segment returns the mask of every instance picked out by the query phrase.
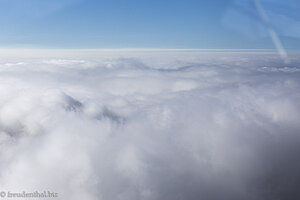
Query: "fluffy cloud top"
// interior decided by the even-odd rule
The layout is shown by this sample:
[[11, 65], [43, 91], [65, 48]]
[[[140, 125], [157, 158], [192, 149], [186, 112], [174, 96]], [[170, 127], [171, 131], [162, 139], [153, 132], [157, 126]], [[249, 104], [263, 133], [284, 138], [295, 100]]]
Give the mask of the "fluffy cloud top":
[[290, 55], [291, 63], [285, 64], [274, 54], [194, 53], [163, 52], [157, 53], [99, 52], [89, 56], [84, 53], [75, 55], [32, 57], [8, 56], [0, 59], [0, 185], [2, 191], [20, 192], [53, 191], [58, 193], [58, 199], [86, 200], [139, 199], [151, 200], [198, 199], [296, 199], [300, 197], [299, 188], [300, 146], [300, 63], [298, 54]]

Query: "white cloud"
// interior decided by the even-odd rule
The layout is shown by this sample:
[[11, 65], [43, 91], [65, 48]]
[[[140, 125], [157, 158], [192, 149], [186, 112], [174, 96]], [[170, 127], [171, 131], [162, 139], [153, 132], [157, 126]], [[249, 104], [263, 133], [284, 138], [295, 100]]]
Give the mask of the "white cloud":
[[56, 56], [18, 57], [9, 53], [0, 60], [0, 187], [2, 191], [20, 192], [25, 191], [29, 192], [49, 190], [59, 193], [59, 199], [131, 199], [286, 199], [298, 195], [299, 166], [300, 96], [299, 61], [297, 54], [290, 55], [291, 63], [287, 65], [274, 54], [209, 53], [165, 52], [94, 52], [88, 56], [87, 52], [78, 53], [66, 52], [62, 55], [56, 52]]

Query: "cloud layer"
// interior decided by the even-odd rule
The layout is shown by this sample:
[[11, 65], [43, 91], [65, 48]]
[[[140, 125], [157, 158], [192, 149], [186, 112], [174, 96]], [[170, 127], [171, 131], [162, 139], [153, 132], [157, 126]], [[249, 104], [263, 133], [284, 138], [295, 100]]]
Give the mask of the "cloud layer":
[[64, 56], [32, 58], [17, 58], [9, 57], [0, 59], [0, 190], [13, 192], [54, 191], [59, 194], [59, 199], [79, 200], [120, 199], [124, 200], [145, 199], [153, 200], [160, 199], [172, 200], [177, 199], [297, 199], [300, 195], [298, 189], [300, 178], [300, 146], [300, 71], [298, 54], [290, 55], [291, 63], [285, 64], [276, 55], [263, 53], [258, 54], [234, 53], [166, 53], [127, 53], [103, 52], [96, 56]]

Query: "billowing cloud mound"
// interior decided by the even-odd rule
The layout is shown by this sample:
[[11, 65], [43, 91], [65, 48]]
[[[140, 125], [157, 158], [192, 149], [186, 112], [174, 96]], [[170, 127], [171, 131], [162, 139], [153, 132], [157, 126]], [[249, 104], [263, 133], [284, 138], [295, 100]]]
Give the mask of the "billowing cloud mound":
[[106, 54], [82, 57], [78, 56], [27, 58], [4, 58], [0, 60], [0, 185], [2, 191], [19, 192], [50, 191], [58, 193], [58, 199], [87, 200], [133, 200], [137, 199], [154, 200], [162, 199], [166, 200], [235, 199], [257, 200], [268, 199], [300, 199], [299, 185], [300, 181], [300, 61], [297, 54], [291, 56], [291, 62], [287, 65], [273, 54], [228, 54], [166, 53]]

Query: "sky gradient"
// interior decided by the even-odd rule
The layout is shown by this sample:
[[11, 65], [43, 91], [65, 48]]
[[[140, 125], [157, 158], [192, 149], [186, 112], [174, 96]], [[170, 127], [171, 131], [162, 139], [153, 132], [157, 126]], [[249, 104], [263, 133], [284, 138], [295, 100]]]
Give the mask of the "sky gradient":
[[300, 4], [297, 0], [289, 0], [282, 2], [278, 0], [202, 0], [166, 0], [162, 1], [154, 0], [54, 0], [0, 0], [0, 48], [26, 48], [30, 47], [37, 48], [190, 48], [213, 49], [278, 49], [270, 33], [274, 32], [283, 47], [287, 49], [300, 49], [300, 16], [299, 12]]

